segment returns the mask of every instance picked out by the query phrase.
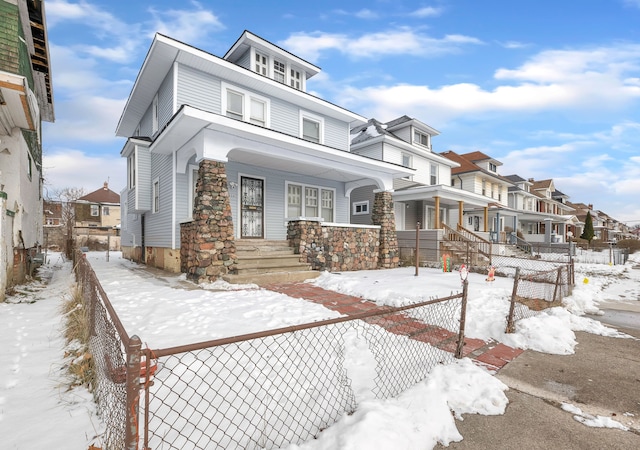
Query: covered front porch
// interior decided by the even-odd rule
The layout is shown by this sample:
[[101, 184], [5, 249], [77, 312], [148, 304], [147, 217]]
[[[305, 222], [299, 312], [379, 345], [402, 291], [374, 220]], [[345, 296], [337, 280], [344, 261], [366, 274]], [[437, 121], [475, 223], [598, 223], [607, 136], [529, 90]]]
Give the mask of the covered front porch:
[[[393, 191], [394, 209], [396, 217], [396, 229], [400, 231], [405, 230], [415, 230], [417, 225], [421, 230], [433, 230], [442, 229], [444, 225], [454, 228], [461, 227], [471, 231], [488, 233], [490, 229], [490, 218], [489, 203], [487, 198], [474, 193], [443, 185], [425, 186]], [[478, 211], [475, 215], [469, 216], [467, 211]]]
[[322, 223], [325, 229], [336, 230], [349, 224], [349, 195], [354, 188], [375, 185], [380, 202], [375, 223], [379, 239], [378, 267], [391, 267], [397, 263], [395, 232], [391, 195], [394, 178], [411, 175], [415, 170], [371, 159], [223, 116], [184, 106], [160, 137], [151, 146], [151, 152], [171, 155], [175, 176], [173, 188], [176, 196], [176, 211], [173, 217], [177, 246], [181, 251], [181, 270], [194, 279], [210, 279], [237, 272], [235, 241], [242, 239], [286, 240], [290, 223]]

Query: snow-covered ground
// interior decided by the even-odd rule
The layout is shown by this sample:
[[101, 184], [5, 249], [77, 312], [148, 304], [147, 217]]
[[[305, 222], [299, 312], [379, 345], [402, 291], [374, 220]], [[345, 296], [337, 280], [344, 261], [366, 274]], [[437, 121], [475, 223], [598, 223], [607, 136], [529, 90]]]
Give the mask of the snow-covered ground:
[[[22, 288], [23, 294], [14, 295], [0, 305], [0, 337], [3, 343], [0, 353], [0, 433], [3, 449], [55, 448], [87, 448], [90, 444], [99, 445], [100, 420], [95, 417], [90, 395], [81, 388], [66, 392], [63, 387], [64, 342], [60, 335], [62, 320], [59, 310], [72, 282], [71, 265], [58, 254], [51, 254], [40, 273], [51, 280], [48, 285], [35, 282]], [[137, 334], [151, 349], [190, 343], [334, 317], [339, 314], [316, 304], [252, 286], [232, 286], [220, 282], [196, 287], [178, 275], [153, 276], [135, 264], [122, 259], [120, 254], [111, 252], [108, 263], [104, 253], [89, 253], [88, 257], [129, 333]], [[447, 443], [461, 439], [450, 411], [459, 417], [465, 413], [502, 414], [507, 404], [506, 385], [466, 358], [445, 366], [437, 366], [427, 379], [393, 399], [377, 400], [360, 391], [357, 411], [324, 431], [319, 438], [290, 449], [393, 448], [431, 449], [437, 442]], [[466, 336], [474, 338], [491, 339], [516, 347], [558, 354], [572, 354], [576, 343], [574, 331], [580, 330], [609, 336], [626, 337], [583, 315], [597, 313], [601, 302], [637, 302], [640, 271], [630, 268], [640, 260], [640, 255], [632, 255], [632, 261], [623, 267], [605, 264], [576, 264], [576, 286], [572, 296], [565, 299], [565, 307], [551, 309], [518, 323], [516, 333], [504, 334], [505, 321], [512, 284], [512, 279], [498, 278], [489, 284], [485, 275], [470, 273]], [[369, 299], [379, 304], [395, 305], [449, 295], [461, 289], [459, 274], [423, 268], [416, 278], [413, 267], [389, 270], [324, 274], [313, 282], [324, 288]], [[352, 365], [372, 363], [353, 354]], [[367, 386], [367, 379], [353, 380], [359, 386]], [[31, 431], [35, 424], [39, 432]]]

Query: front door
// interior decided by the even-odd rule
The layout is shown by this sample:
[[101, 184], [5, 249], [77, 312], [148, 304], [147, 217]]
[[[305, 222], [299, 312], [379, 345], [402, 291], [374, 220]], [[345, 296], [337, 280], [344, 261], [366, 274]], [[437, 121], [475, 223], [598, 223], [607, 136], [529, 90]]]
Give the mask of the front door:
[[241, 238], [264, 238], [264, 233], [263, 229], [264, 217], [263, 209], [264, 207], [264, 180], [247, 177], [241, 177]]

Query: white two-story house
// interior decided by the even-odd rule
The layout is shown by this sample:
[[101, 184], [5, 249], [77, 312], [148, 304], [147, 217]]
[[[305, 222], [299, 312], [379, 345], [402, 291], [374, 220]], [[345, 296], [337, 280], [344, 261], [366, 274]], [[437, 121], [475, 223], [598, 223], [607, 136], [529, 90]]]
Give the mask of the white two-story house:
[[[415, 169], [415, 173], [395, 180], [393, 196], [396, 225], [398, 230], [414, 230], [417, 224], [424, 230], [436, 230], [442, 228], [443, 224], [455, 228], [458, 224], [463, 225], [463, 213], [466, 208], [485, 208], [489, 202], [480, 195], [451, 186], [452, 171], [460, 167], [459, 163], [434, 152], [431, 139], [439, 134], [437, 130], [418, 120], [405, 115], [384, 124], [372, 118], [368, 123], [352, 129], [352, 152]], [[352, 194], [352, 222], [357, 223], [367, 223], [371, 221], [369, 208], [374, 194], [374, 188], [369, 186], [356, 189]]]
[[445, 157], [458, 163], [458, 167], [452, 169], [451, 180], [451, 186], [462, 190], [471, 192], [481, 197], [485, 204], [481, 207], [469, 207], [464, 210], [464, 226], [467, 230], [485, 235], [495, 241], [504, 241], [505, 232], [514, 227], [516, 214], [508, 206], [508, 192], [512, 184], [509, 180], [499, 174], [498, 169], [503, 163], [479, 151], [461, 154], [449, 150], [441, 153]]
[[364, 157], [351, 152], [350, 128], [367, 122], [365, 118], [306, 92], [307, 81], [321, 70], [317, 67], [246, 30], [222, 58], [165, 36], [156, 35], [129, 97], [115, 133], [128, 139], [121, 153], [128, 163], [128, 186], [121, 192], [122, 222], [122, 248], [125, 256], [175, 271], [181, 270], [196, 278], [211, 278], [233, 272], [235, 260], [235, 242], [247, 240], [287, 240], [291, 221], [308, 220], [325, 224], [350, 224], [351, 191], [365, 184], [375, 186], [386, 208], [392, 210], [391, 192], [394, 178], [410, 176], [415, 170], [396, 164]]

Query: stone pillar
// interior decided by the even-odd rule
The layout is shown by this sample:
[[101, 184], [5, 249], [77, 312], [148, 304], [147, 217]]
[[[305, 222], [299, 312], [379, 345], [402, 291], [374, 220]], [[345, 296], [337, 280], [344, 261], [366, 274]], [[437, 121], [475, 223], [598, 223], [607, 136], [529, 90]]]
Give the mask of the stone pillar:
[[[225, 164], [222, 162], [203, 160], [199, 165], [196, 195], [194, 203], [193, 220], [190, 227], [186, 227], [181, 232], [181, 248], [183, 244], [188, 250], [186, 269], [188, 278], [198, 282], [215, 281], [224, 275], [237, 273], [237, 264], [232, 215], [229, 198]], [[182, 238], [188, 238], [189, 242], [183, 242]], [[183, 251], [180, 256], [184, 257]]]
[[399, 259], [399, 252], [396, 229], [395, 228], [395, 217], [391, 192], [385, 191], [381, 192], [376, 192], [374, 202], [372, 213], [372, 224], [381, 226], [380, 233], [378, 268], [394, 268], [398, 267]]

